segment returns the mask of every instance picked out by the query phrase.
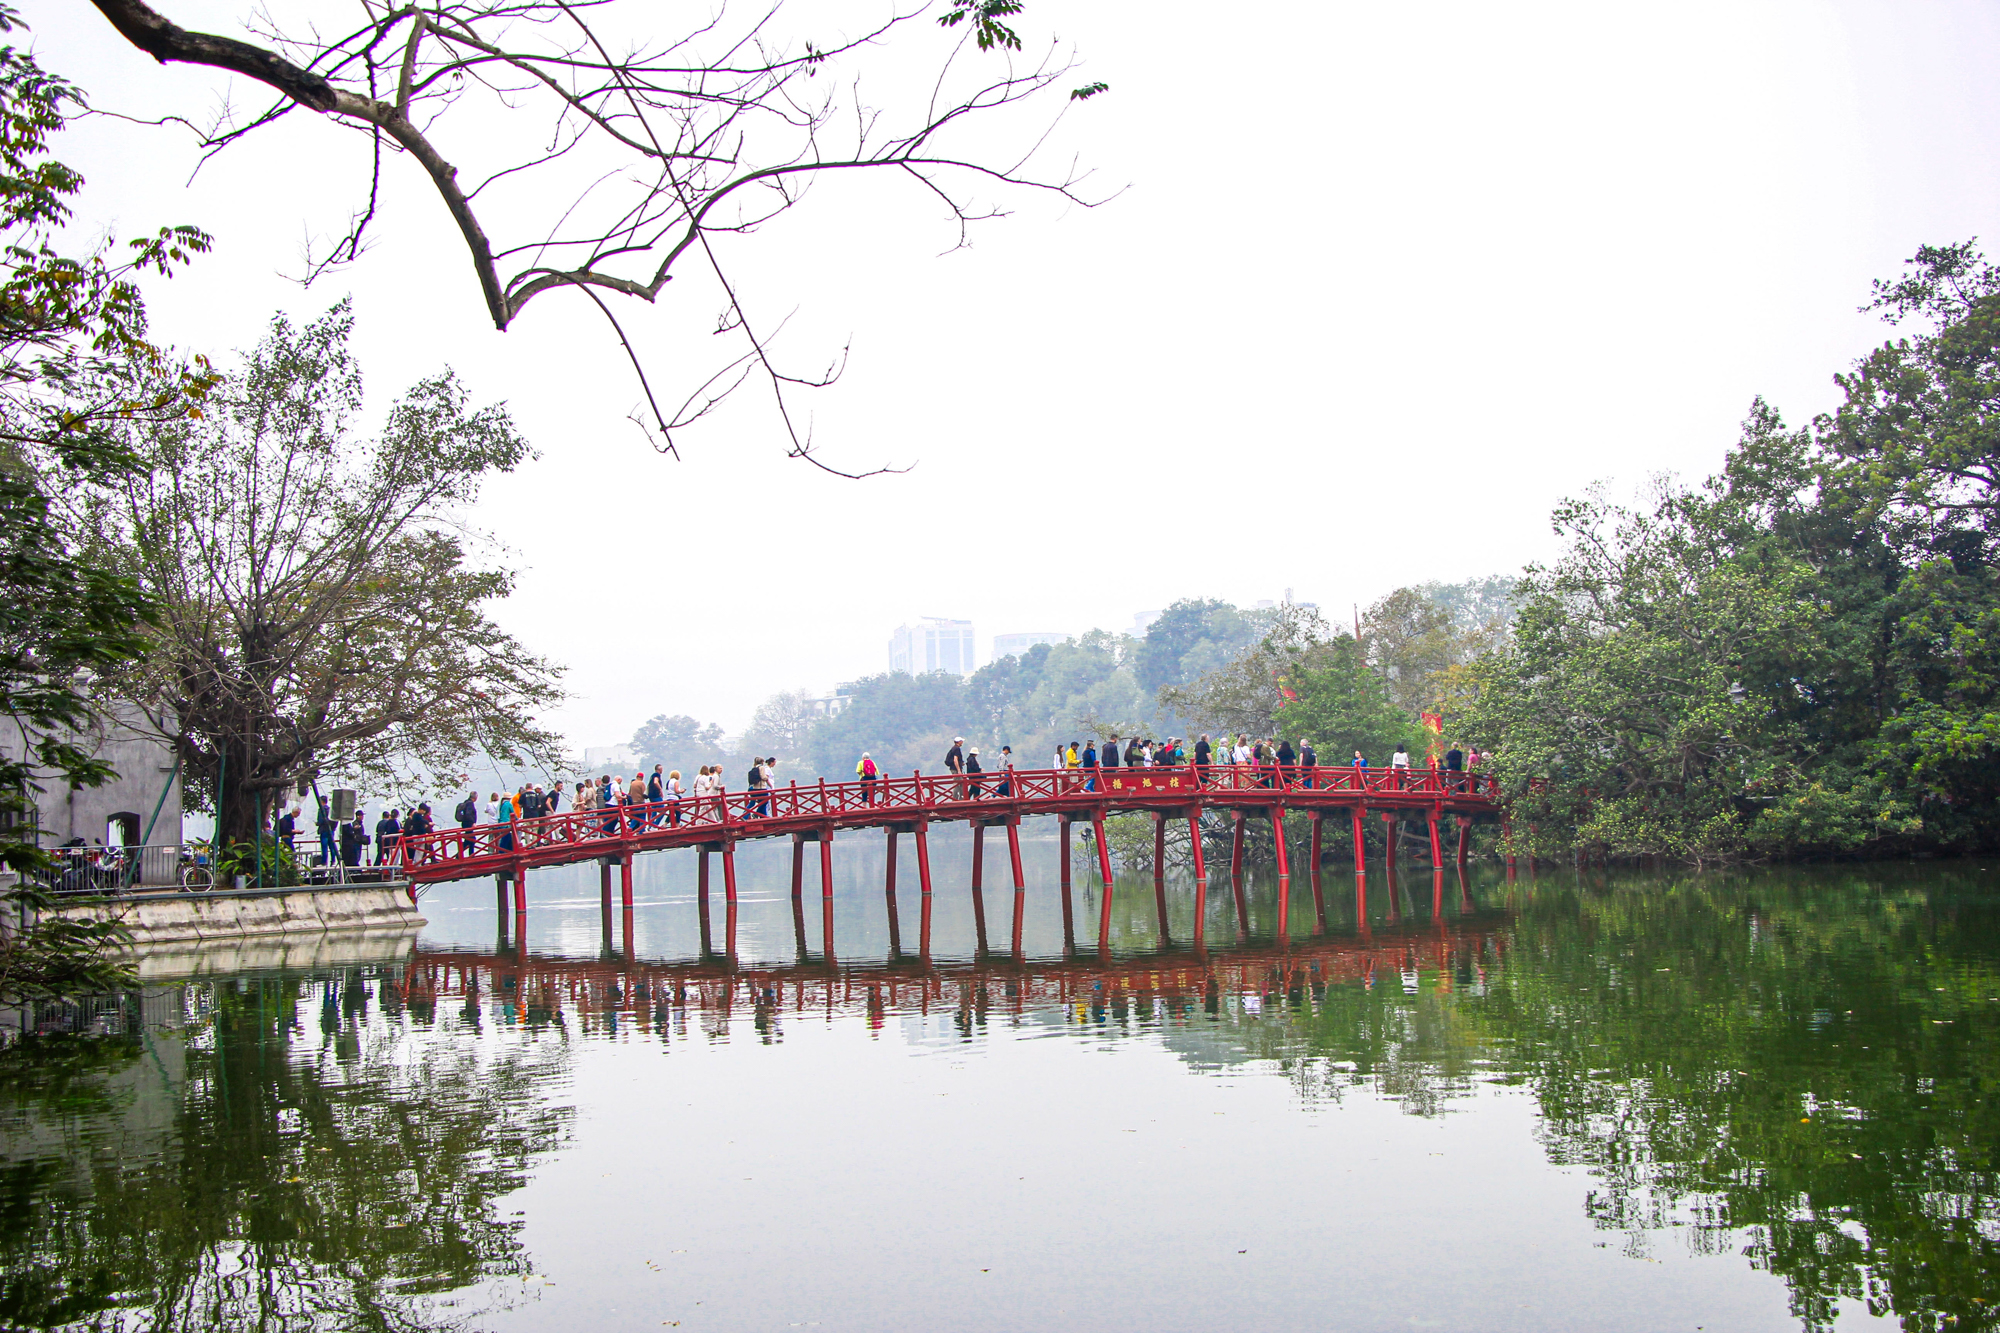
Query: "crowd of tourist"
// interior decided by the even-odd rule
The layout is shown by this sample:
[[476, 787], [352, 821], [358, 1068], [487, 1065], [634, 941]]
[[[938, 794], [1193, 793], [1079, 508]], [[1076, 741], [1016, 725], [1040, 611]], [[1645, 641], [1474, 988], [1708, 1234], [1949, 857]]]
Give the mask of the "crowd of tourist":
[[[462, 831], [484, 824], [501, 826], [500, 849], [513, 850], [515, 824], [567, 813], [603, 812], [601, 832], [611, 835], [679, 824], [682, 800], [716, 796], [728, 789], [721, 764], [702, 765], [688, 783], [680, 772], [657, 764], [628, 778], [607, 774], [566, 785], [526, 782], [512, 792], [490, 791], [482, 802], [476, 788], [454, 807], [451, 818]], [[1095, 791], [1105, 770], [1190, 766], [1205, 780], [1212, 766], [1232, 767], [1261, 786], [1324, 785], [1327, 767], [1367, 769], [1370, 761], [1357, 748], [1350, 759], [1326, 767], [1309, 739], [1202, 736], [1189, 746], [1185, 738], [1107, 737], [1058, 745], [1049, 767], [1071, 773], [1083, 791]], [[335, 821], [325, 797], [319, 798], [316, 818], [321, 864], [354, 867], [398, 861], [404, 839], [437, 831], [437, 823], [427, 801], [406, 812], [392, 807], [370, 828], [365, 811], [357, 810], [349, 821]], [[990, 766], [982, 762], [978, 748], [955, 736], [942, 764], [967, 799], [1012, 796], [1016, 763], [1010, 746], [1002, 745]], [[769, 756], [754, 759], [744, 778], [745, 817], [770, 816], [779, 760]], [[1425, 763], [1455, 785], [1476, 769], [1484, 756], [1455, 744]], [[887, 776], [865, 751], [855, 767], [865, 804], [873, 804], [876, 784]], [[296, 807], [279, 818], [280, 839], [292, 843], [300, 816]], [[1392, 773], [1407, 774], [1413, 765], [1407, 749], [1400, 744], [1387, 763]], [[469, 834], [463, 848], [472, 851]]]

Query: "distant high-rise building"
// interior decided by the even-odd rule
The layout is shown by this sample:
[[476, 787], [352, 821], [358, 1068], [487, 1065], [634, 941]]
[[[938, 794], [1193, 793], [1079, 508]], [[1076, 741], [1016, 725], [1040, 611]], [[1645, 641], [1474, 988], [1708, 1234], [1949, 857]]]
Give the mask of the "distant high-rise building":
[[889, 646], [890, 670], [914, 675], [940, 670], [959, 675], [969, 675], [977, 666], [973, 626], [971, 621], [923, 616], [916, 624], [899, 626], [892, 636]]
[[1057, 632], [1020, 632], [996, 635], [993, 640], [993, 656], [995, 660], [1009, 656], [1019, 656], [1038, 644], [1056, 644], [1064, 642], [1070, 636]]

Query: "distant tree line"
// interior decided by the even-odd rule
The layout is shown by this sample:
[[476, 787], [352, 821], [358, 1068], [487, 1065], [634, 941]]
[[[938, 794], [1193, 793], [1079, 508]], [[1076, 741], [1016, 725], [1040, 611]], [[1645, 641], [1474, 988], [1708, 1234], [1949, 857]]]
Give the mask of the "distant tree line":
[[688, 772], [702, 763], [722, 763], [733, 787], [753, 755], [778, 755], [781, 777], [849, 779], [864, 751], [887, 773], [936, 772], [954, 738], [963, 735], [992, 767], [1002, 745], [1010, 746], [1020, 767], [1047, 767], [1057, 746], [1075, 741], [1245, 732], [1258, 737], [1312, 735], [1329, 763], [1360, 747], [1381, 763], [1400, 741], [1423, 749], [1419, 713], [1463, 693], [1466, 664], [1504, 635], [1512, 580], [1491, 578], [1463, 584], [1402, 588], [1368, 608], [1359, 647], [1350, 632], [1329, 627], [1308, 609], [1291, 606], [1243, 609], [1216, 599], [1186, 598], [1171, 604], [1140, 636], [1097, 630], [998, 659], [970, 674], [884, 672], [840, 685], [849, 702], [837, 715], [813, 716], [802, 690], [776, 694], [762, 704], [742, 737], [726, 739], [720, 726], [682, 715], [655, 716], [635, 733], [631, 746], [644, 760]]

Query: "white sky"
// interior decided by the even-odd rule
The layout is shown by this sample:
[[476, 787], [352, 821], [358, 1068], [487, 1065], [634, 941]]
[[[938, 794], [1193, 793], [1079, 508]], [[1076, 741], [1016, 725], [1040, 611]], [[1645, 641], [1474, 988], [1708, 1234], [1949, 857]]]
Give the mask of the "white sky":
[[[277, 307], [308, 318], [351, 291], [375, 404], [445, 362], [484, 400], [505, 398], [543, 457], [491, 487], [473, 520], [503, 538], [522, 581], [499, 618], [533, 647], [567, 664], [573, 697], [558, 719], [578, 750], [624, 739], [650, 714], [686, 711], [736, 730], [765, 694], [885, 670], [889, 631], [920, 613], [973, 618], [983, 651], [996, 631], [1117, 627], [1180, 596], [1296, 597], [1343, 610], [1405, 583], [1506, 572], [1550, 552], [1549, 509], [1598, 478], [1627, 490], [1660, 469], [1699, 477], [1717, 465], [1755, 393], [1799, 421], [1833, 404], [1832, 375], [1886, 334], [1855, 307], [1919, 245], [1988, 231], [2000, 158], [2000, 10], [1976, 3], [1138, 5], [1032, 0], [1022, 30], [1071, 40], [1112, 91], [1072, 116], [1067, 135], [1118, 199], [1092, 212], [1025, 199], [958, 253], [938, 208], [909, 190], [844, 184], [734, 251], [755, 308], [800, 313], [787, 340], [805, 365], [855, 344], [846, 380], [811, 403], [828, 456], [853, 465], [916, 462], [909, 474], [848, 483], [785, 459], [775, 420], [746, 401], [688, 439], [683, 463], [655, 456], [625, 418], [638, 396], [606, 332], [575, 301], [543, 300], [504, 335], [492, 331], [455, 233], [415, 164], [392, 162], [378, 245], [360, 264], [307, 292], [289, 282], [304, 235], [337, 229], [364, 182], [358, 138], [298, 115], [190, 176], [186, 133], [99, 120], [68, 135], [61, 152], [89, 176], [82, 221], [124, 233], [191, 220], [217, 235], [217, 252], [151, 295], [156, 334], [199, 350], [248, 346]], [[213, 70], [158, 66], [120, 41], [89, 5], [26, 0], [36, 49], [108, 110], [207, 117], [228, 83]], [[714, 301], [670, 287], [657, 308], [621, 311], [660, 361], [703, 366]], [[182, 25], [237, 33], [238, 6], [155, 0]]]

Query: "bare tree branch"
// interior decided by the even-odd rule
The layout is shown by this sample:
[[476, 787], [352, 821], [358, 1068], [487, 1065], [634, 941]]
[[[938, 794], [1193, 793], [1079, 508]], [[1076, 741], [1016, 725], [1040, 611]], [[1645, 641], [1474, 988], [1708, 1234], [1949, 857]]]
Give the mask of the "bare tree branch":
[[[664, 415], [641, 357], [606, 296], [654, 303], [691, 255], [727, 294], [725, 329], [746, 339], [748, 350], [688, 396], [697, 420], [718, 401], [711, 392], [745, 366], [768, 381], [791, 455], [844, 476], [870, 475], [828, 467], [787, 399], [787, 390], [832, 382], [783, 370], [711, 240], [717, 234], [746, 235], [799, 204], [817, 176], [883, 170], [942, 203], [963, 247], [970, 224], [1005, 215], [1001, 206], [971, 193], [986, 187], [1047, 193], [1092, 207], [1073, 164], [1046, 174], [1037, 165], [1061, 116], [1104, 86], [1063, 91], [1072, 64], [1052, 47], [1042, 59], [1019, 65], [1018, 3], [948, 0], [887, 16], [824, 44], [781, 26], [782, 0], [739, 20], [722, 7], [676, 36], [657, 37], [657, 13], [630, 0], [446, 0], [429, 6], [361, 0], [361, 23], [349, 30], [324, 30], [322, 8], [297, 21], [262, 9], [247, 30], [266, 45], [180, 28], [141, 0], [93, 0], [122, 36], [157, 60], [227, 69], [272, 87], [282, 100], [242, 125], [226, 114], [201, 139], [214, 152], [300, 106], [371, 135], [369, 194], [330, 249], [307, 262], [304, 282], [358, 258], [381, 201], [383, 146], [418, 163], [457, 227], [490, 319], [504, 332], [537, 297], [562, 288], [583, 292], [608, 321], [643, 387], [651, 430], [678, 456], [670, 431], [684, 418]], [[862, 72], [894, 38], [930, 64], [909, 104], [877, 107], [862, 96]], [[1016, 148], [996, 165], [963, 126], [995, 117]], [[469, 191], [440, 136], [450, 127], [480, 160]], [[889, 82], [910, 83], [902, 56]], [[1026, 108], [1036, 119], [1016, 127], [1009, 115]]]

